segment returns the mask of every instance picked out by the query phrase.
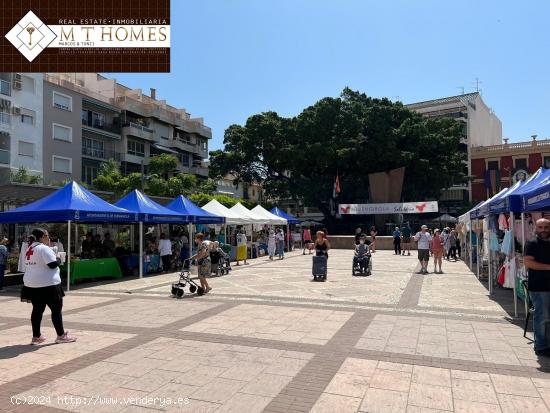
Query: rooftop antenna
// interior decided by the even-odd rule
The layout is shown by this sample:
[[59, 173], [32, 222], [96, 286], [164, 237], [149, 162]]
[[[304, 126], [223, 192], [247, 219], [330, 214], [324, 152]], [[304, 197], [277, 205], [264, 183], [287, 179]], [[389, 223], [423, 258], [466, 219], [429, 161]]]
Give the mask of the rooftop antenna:
[[478, 79], [480, 78], [476, 77], [475, 80], [475, 88], [476, 92], [480, 93], [481, 95], [481, 91], [480, 86], [483, 82]]
[[464, 86], [461, 86], [456, 88], [461, 90], [461, 94], [464, 95], [465, 91], [465, 90]]

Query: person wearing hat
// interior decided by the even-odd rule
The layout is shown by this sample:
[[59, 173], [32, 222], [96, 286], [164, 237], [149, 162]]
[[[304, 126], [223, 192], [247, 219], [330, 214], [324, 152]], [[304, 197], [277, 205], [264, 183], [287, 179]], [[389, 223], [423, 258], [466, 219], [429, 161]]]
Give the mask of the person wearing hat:
[[269, 232], [268, 237], [267, 248], [269, 259], [269, 260], [273, 260], [274, 254], [275, 256], [276, 246], [276, 238], [275, 233], [273, 229], [270, 229]]
[[4, 277], [5, 269], [9, 254], [9, 252], [6, 246], [8, 242], [7, 238], [3, 237], [1, 241], [0, 242], [0, 292], [3, 292]]
[[421, 265], [421, 270], [417, 273], [422, 274], [428, 274], [427, 268], [429, 260], [432, 238], [430, 234], [426, 225], [422, 225], [421, 229], [422, 230], [415, 235], [414, 239], [418, 246], [418, 258]]

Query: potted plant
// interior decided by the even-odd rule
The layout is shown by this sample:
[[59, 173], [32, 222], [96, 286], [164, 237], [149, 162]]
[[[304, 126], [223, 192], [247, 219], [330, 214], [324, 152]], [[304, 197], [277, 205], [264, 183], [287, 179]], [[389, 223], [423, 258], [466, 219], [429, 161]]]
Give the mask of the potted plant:
[[9, 257], [7, 261], [7, 266], [8, 268], [10, 273], [17, 273], [18, 271], [18, 261], [19, 261], [17, 257]]

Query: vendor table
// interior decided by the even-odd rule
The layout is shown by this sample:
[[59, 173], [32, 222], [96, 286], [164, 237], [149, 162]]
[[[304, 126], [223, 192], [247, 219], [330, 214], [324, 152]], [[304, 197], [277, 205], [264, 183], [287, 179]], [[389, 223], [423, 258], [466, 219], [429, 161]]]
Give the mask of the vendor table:
[[[91, 259], [75, 261], [71, 261], [71, 272], [70, 274], [71, 278], [70, 283], [74, 284], [76, 280], [80, 279], [103, 278], [122, 278], [122, 274], [120, 267], [116, 258], [104, 258], [100, 259]], [[66, 263], [59, 268], [66, 273]]]

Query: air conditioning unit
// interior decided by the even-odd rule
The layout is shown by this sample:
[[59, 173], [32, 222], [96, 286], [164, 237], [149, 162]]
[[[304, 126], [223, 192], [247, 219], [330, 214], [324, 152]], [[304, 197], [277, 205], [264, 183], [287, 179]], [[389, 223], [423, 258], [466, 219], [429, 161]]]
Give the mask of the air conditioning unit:
[[20, 81], [14, 81], [13, 84], [13, 89], [16, 90], [22, 90], [22, 82]]
[[12, 109], [13, 114], [16, 115], [21, 115], [21, 109], [20, 107], [14, 106]]
[[18, 81], [21, 82], [22, 80], [22, 74], [20, 73], [15, 73], [14, 76], [14, 81]]

